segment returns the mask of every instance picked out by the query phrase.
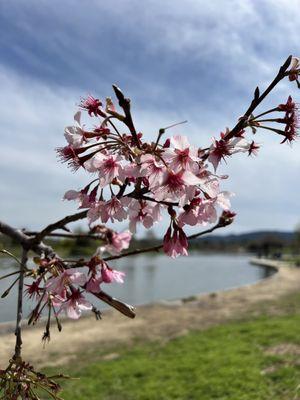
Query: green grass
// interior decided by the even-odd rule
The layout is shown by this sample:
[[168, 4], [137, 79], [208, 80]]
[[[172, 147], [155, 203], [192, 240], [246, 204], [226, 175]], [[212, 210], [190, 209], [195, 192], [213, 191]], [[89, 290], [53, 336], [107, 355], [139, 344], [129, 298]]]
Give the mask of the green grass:
[[249, 322], [237, 322], [225, 324], [202, 332], [192, 332], [183, 337], [172, 340], [165, 344], [139, 342], [134, 348], [112, 349], [117, 355], [116, 359], [106, 361], [100, 349], [80, 355], [79, 361], [63, 370], [76, 378], [80, 376], [80, 380], [72, 380], [65, 383], [62, 397], [67, 400], [172, 400], [226, 400], [262, 400], [267, 399], [278, 400], [297, 399], [297, 387], [300, 383], [300, 366], [295, 355], [291, 354], [280, 355], [267, 355], [265, 350], [272, 346], [284, 343], [292, 343], [300, 346], [300, 315], [290, 315], [270, 318], [263, 317]]

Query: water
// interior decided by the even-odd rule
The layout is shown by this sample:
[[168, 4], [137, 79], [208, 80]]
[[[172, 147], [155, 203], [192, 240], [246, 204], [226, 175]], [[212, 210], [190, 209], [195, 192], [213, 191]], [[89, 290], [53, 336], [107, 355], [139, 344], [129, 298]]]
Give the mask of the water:
[[[174, 260], [162, 255], [142, 256], [120, 259], [110, 265], [126, 273], [126, 279], [124, 284], [103, 285], [103, 290], [125, 302], [134, 305], [146, 304], [156, 301], [177, 299], [199, 294], [218, 291], [256, 282], [272, 273], [270, 270], [249, 264], [250, 255], [224, 254], [210, 255], [192, 254], [188, 257], [184, 257]], [[10, 321], [15, 319], [17, 292], [16, 288], [5, 298], [0, 300], [0, 322]], [[1, 259], [1, 270], [6, 274], [15, 270], [13, 263], [10, 259]], [[0, 295], [5, 291], [15, 278], [11, 277], [0, 281]], [[32, 302], [27, 300], [24, 306], [24, 316], [28, 315], [33, 306]], [[91, 296], [96, 307], [101, 309], [105, 308], [103, 303]]]

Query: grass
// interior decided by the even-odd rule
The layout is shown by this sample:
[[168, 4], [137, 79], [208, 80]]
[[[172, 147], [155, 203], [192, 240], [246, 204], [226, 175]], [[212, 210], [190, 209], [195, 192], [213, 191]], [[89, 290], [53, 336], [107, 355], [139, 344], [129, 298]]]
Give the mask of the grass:
[[297, 395], [297, 387], [300, 383], [300, 365], [295, 354], [268, 355], [265, 350], [275, 345], [291, 343], [300, 347], [300, 316], [295, 314], [278, 317], [263, 317], [247, 322], [237, 322], [221, 325], [202, 332], [192, 332], [183, 337], [172, 340], [165, 344], [140, 342], [133, 348], [116, 348], [108, 355], [98, 349], [80, 355], [77, 363], [69, 366], [63, 370], [74, 377], [80, 377], [80, 380], [71, 380], [64, 383], [64, 391], [62, 397], [66, 400], [181, 400], [259, 400], [270, 399], [275, 400], [300, 399]]

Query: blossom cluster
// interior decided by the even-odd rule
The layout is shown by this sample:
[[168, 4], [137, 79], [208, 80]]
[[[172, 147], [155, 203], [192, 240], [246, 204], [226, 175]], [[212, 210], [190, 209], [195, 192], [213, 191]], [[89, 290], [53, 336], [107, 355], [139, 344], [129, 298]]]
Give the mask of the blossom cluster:
[[[266, 120], [251, 116], [244, 123], [244, 127], [231, 138], [229, 128], [218, 139], [214, 138], [210, 147], [204, 150], [191, 145], [185, 135], [175, 135], [160, 142], [166, 129], [161, 129], [155, 142], [144, 142], [142, 133], [137, 133], [132, 125], [130, 132], [122, 132], [127, 126], [125, 116], [118, 111], [110, 98], [106, 99], [105, 108], [99, 99], [89, 96], [80, 103], [80, 110], [74, 116], [74, 125], [65, 128], [65, 137], [68, 143], [65, 147], [57, 149], [61, 160], [68, 163], [73, 170], [82, 168], [96, 178], [79, 191], [70, 190], [65, 193], [64, 199], [78, 201], [80, 208], [87, 209], [87, 216], [90, 226], [94, 224], [128, 220], [130, 232], [135, 234], [138, 223], [148, 229], [160, 221], [164, 211], [169, 215], [170, 221], [164, 239], [164, 252], [172, 257], [187, 255], [188, 243], [184, 230], [186, 226], [205, 226], [216, 222], [218, 217], [217, 212], [218, 208], [226, 211], [230, 210], [230, 199], [232, 193], [220, 190], [220, 182], [228, 176], [218, 175], [216, 171], [221, 161], [237, 153], [256, 154], [260, 146], [252, 140], [248, 141], [245, 136], [247, 127], [251, 128], [254, 133], [258, 128], [269, 129], [284, 136], [284, 141], [291, 141], [295, 139], [298, 127], [297, 107], [290, 97], [286, 103], [259, 115], [264, 115], [272, 111], [285, 112], [285, 117]], [[88, 128], [81, 124], [81, 110], [86, 110], [89, 116], [97, 120], [93, 128]], [[285, 124], [285, 130], [264, 126], [263, 121]], [[115, 119], [121, 125], [121, 129], [116, 127]], [[212, 164], [213, 170], [209, 169]]]
[[[103, 285], [115, 282], [122, 283], [125, 274], [112, 268], [103, 257], [104, 251], [116, 256], [129, 247], [131, 237], [140, 225], [147, 229], [161, 221], [164, 213], [170, 219], [164, 235], [162, 248], [166, 254], [173, 258], [183, 255], [188, 255], [188, 238], [185, 232], [186, 227], [205, 226], [213, 224], [225, 226], [231, 223], [235, 215], [230, 209], [230, 192], [221, 190], [221, 182], [229, 177], [217, 173], [219, 164], [235, 154], [242, 153], [249, 155], [256, 155], [260, 147], [255, 141], [246, 139], [247, 128], [254, 134], [260, 129], [269, 130], [284, 137], [282, 142], [291, 142], [296, 139], [298, 128], [298, 106], [289, 95], [286, 102], [257, 115], [245, 115], [233, 130], [226, 129], [218, 138], [213, 137], [211, 145], [205, 148], [192, 146], [186, 136], [177, 134], [170, 137], [164, 137], [166, 130], [179, 124], [159, 130], [156, 140], [150, 142], [145, 140], [142, 133], [136, 131], [130, 111], [130, 102], [117, 87], [113, 86], [120, 108], [115, 107], [112, 100], [108, 98], [103, 102], [99, 99], [89, 96], [82, 100], [74, 117], [74, 124], [65, 128], [66, 146], [58, 149], [61, 160], [66, 163], [75, 171], [81, 168], [91, 175], [91, 180], [80, 190], [67, 190], [63, 199], [77, 201], [80, 209], [85, 209], [91, 232], [101, 234], [102, 244], [95, 255], [81, 264], [84, 269], [80, 271], [57, 258], [38, 260], [39, 265], [34, 281], [28, 286], [27, 294], [38, 302], [31, 316], [31, 321], [36, 321], [46, 306], [53, 311], [56, 317], [63, 311], [71, 318], [79, 318], [83, 310], [93, 310], [93, 306], [85, 297], [85, 292], [97, 295], [102, 292]], [[129, 231], [118, 233], [106, 227], [107, 222], [128, 221]], [[288, 73], [289, 79], [298, 81], [299, 60], [293, 59]], [[93, 122], [89, 128], [81, 122], [84, 110]], [[277, 113], [276, 117], [269, 118], [269, 114]]]
[[30, 299], [34, 300], [37, 304], [31, 314], [29, 323], [35, 323], [41, 316], [44, 309], [47, 308], [53, 313], [57, 320], [63, 311], [69, 318], [78, 319], [84, 311], [93, 309], [92, 303], [86, 300], [85, 295], [87, 293], [96, 294], [102, 291], [101, 284], [109, 284], [114, 282], [123, 283], [125, 274], [109, 267], [108, 264], [97, 255], [94, 255], [84, 266], [86, 267], [84, 271], [79, 271], [74, 268], [66, 268], [66, 264], [58, 258], [49, 259], [45, 258], [35, 260], [38, 265], [38, 267], [34, 274], [36, 279], [27, 285], [26, 293]]

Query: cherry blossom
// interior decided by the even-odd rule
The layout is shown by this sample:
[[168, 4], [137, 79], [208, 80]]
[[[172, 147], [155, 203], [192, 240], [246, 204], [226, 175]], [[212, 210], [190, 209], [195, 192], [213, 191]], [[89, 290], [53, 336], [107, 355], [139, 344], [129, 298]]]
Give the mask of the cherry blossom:
[[87, 110], [89, 115], [91, 116], [94, 114], [95, 117], [99, 115], [105, 117], [105, 115], [102, 110], [101, 112], [100, 106], [101, 108], [102, 104], [100, 100], [93, 97], [93, 96], [90, 95], [86, 98], [81, 100], [80, 107], [80, 108], [85, 109]]
[[290, 65], [289, 76], [289, 80], [292, 81], [297, 80], [299, 75], [300, 63], [300, 59], [297, 57], [292, 57], [291, 63]]
[[194, 194], [194, 186], [200, 183], [201, 181], [198, 177], [189, 171], [183, 171], [177, 173], [169, 171], [164, 174], [164, 179], [161, 186], [155, 186], [152, 190], [155, 196], [156, 200], [160, 201], [164, 200], [173, 201], [179, 201], [179, 205], [183, 205], [193, 198]]
[[50, 292], [55, 295], [57, 295], [63, 298], [66, 296], [66, 289], [71, 285], [84, 285], [86, 282], [86, 275], [83, 273], [72, 268], [66, 270], [56, 277], [53, 277], [48, 280], [46, 287], [48, 292]]
[[187, 238], [183, 230], [177, 224], [173, 223], [173, 230], [171, 226], [170, 226], [167, 231], [164, 237], [163, 245], [165, 253], [171, 257], [172, 258], [177, 258], [177, 257], [182, 255], [186, 256], [188, 255], [187, 248], [188, 250], [188, 245]]
[[65, 311], [66, 314], [69, 318], [74, 319], [79, 319], [82, 313], [82, 311], [87, 311], [92, 309], [92, 305], [88, 302], [82, 294], [82, 293], [79, 289], [75, 289], [71, 293], [67, 293], [67, 296], [66, 301], [63, 302], [60, 307], [59, 312]]
[[64, 135], [66, 139], [70, 146], [74, 149], [81, 147], [84, 144], [85, 140], [85, 133], [82, 127], [80, 122], [81, 116], [81, 112], [79, 111], [74, 115], [74, 119], [77, 125], [73, 126], [69, 126], [65, 128], [65, 132]]
[[164, 160], [168, 163], [168, 165], [174, 172], [178, 172], [184, 170], [194, 171], [197, 167], [196, 161], [199, 161], [198, 156], [198, 150], [190, 145], [186, 136], [179, 136], [179, 135], [171, 138], [170, 144], [174, 146], [174, 148], [167, 148], [163, 155]]
[[119, 233], [113, 232], [109, 238], [108, 237], [109, 243], [110, 244], [106, 245], [105, 249], [112, 254], [119, 254], [122, 250], [127, 249], [128, 249], [131, 239], [132, 235], [127, 229], [126, 231]]
[[165, 166], [162, 161], [158, 159], [154, 156], [150, 154], [146, 154], [141, 156], [141, 158], [140, 163], [141, 161], [140, 168], [141, 176], [144, 176], [148, 178], [149, 184], [152, 187], [163, 182], [164, 175], [166, 167]]
[[112, 269], [104, 262], [102, 262], [101, 270], [101, 274], [102, 280], [104, 283], [111, 283], [113, 282], [124, 283], [124, 279], [125, 273], [123, 272]]

